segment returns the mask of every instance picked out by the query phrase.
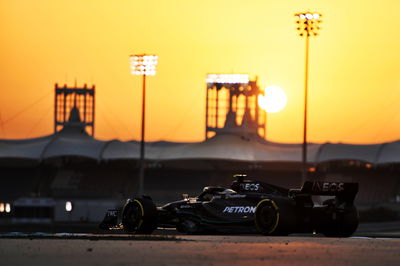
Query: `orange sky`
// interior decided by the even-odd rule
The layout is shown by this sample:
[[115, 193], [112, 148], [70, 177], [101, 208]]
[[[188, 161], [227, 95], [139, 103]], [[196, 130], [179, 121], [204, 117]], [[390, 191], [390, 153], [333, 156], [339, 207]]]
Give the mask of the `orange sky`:
[[296, 142], [302, 139], [304, 52], [304, 40], [297, 36], [294, 13], [309, 10], [316, 10], [324, 15], [320, 37], [310, 40], [309, 139], [316, 142], [333, 142], [374, 143], [399, 139], [400, 133], [399, 96], [400, 78], [400, 42], [398, 13], [400, 2], [395, 0], [368, 1], [354, 0], [279, 0], [168, 0], [127, 1], [73, 0], [0, 0], [0, 114], [3, 125], [0, 129], [0, 138], [29, 138], [53, 133], [53, 95], [54, 83], [73, 85], [76, 77], [78, 84], [96, 84], [96, 137], [103, 139], [139, 139], [140, 127], [141, 78], [129, 74], [129, 55], [135, 53], [154, 53], [160, 55], [157, 76], [148, 78], [146, 131], [148, 140], [198, 141], [204, 139], [206, 73], [248, 73], [259, 76], [261, 86], [276, 85], [284, 89], [288, 97], [288, 105], [284, 111], [269, 115], [267, 132], [269, 141]]

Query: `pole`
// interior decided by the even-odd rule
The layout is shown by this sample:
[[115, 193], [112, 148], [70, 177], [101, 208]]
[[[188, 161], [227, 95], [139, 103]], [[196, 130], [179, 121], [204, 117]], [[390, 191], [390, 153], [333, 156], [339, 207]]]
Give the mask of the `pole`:
[[139, 195], [143, 195], [144, 189], [144, 173], [145, 169], [144, 165], [145, 149], [145, 100], [146, 80], [146, 76], [144, 73], [143, 77], [142, 98], [142, 113], [141, 128], [141, 132], [140, 153], [140, 160], [139, 183], [139, 187], [138, 189]]
[[209, 139], [208, 138], [208, 119], [209, 113], [208, 115], [209, 109], [208, 111], [209, 107], [209, 89], [207, 85], [206, 96], [206, 117], [205, 122], [206, 120], [205, 127], [205, 140]]
[[[57, 98], [58, 94], [57, 93], [58, 89], [58, 85], [56, 82], [55, 86], [54, 101], [54, 135], [57, 131], [58, 113], [58, 96]], [[2, 127], [3, 129], [3, 126]]]
[[304, 91], [305, 89], [304, 96], [304, 116], [303, 135], [302, 156], [302, 185], [307, 179], [307, 116], [308, 94], [308, 71], [309, 49], [309, 34], [308, 31], [306, 37], [305, 66], [305, 76]]
[[92, 98], [92, 102], [91, 107], [92, 105], [92, 112], [91, 110], [92, 116], [92, 121], [91, 119], [92, 125], [92, 135], [94, 138], [95, 130], [95, 123], [94, 125], [95, 117], [95, 109], [96, 111], [95, 106], [95, 85], [93, 85], [92, 88], [92, 93], [93, 91]]
[[217, 84], [216, 89], [216, 107], [215, 111], [216, 110], [215, 114], [216, 116], [216, 121], [215, 119], [216, 123], [215, 127], [217, 130], [218, 126], [219, 110], [219, 90], [220, 86], [221, 85]]

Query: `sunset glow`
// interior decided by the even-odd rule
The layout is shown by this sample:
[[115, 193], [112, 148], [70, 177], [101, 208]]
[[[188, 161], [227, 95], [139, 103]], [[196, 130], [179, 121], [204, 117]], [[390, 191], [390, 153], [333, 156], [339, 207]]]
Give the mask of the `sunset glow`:
[[309, 142], [327, 142], [376, 143], [400, 139], [400, 117], [398, 113], [400, 53], [400, 36], [393, 31], [400, 26], [398, 17], [399, 1], [389, 0], [376, 1], [318, 0], [251, 1], [223, 0], [186, 1], [140, 0], [103, 1], [51, 0], [24, 1], [0, 0], [0, 58], [0, 139], [33, 138], [53, 133], [54, 106], [54, 83], [81, 86], [85, 83], [96, 86], [95, 138], [116, 140], [140, 139], [141, 77], [130, 75], [129, 56], [133, 54], [154, 53], [159, 57], [156, 76], [149, 79], [146, 100], [146, 140], [199, 141], [204, 140], [206, 100], [206, 77], [208, 73], [248, 73], [251, 81], [257, 77], [259, 86], [264, 87], [268, 84], [280, 84], [287, 96], [287, 106], [281, 111], [268, 118], [268, 140], [282, 142], [302, 142], [304, 98], [304, 59], [305, 41], [296, 29], [296, 13], [300, 11], [317, 11], [323, 14], [321, 34], [310, 42], [308, 133]]

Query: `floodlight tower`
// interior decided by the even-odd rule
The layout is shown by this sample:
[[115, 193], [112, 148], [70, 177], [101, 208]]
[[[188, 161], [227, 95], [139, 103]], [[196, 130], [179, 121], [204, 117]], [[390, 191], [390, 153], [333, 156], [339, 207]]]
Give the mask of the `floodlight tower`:
[[239, 135], [246, 138], [251, 137], [258, 137], [265, 138], [265, 132], [266, 112], [260, 109], [258, 102], [258, 97], [262, 93], [257, 84], [257, 80], [251, 81], [248, 74], [208, 74], [206, 80], [207, 85], [206, 104], [206, 130], [205, 138], [207, 139], [216, 134], [222, 133]]
[[144, 174], [145, 166], [144, 168], [145, 152], [145, 112], [146, 80], [146, 76], [154, 76], [156, 73], [156, 66], [158, 63], [158, 56], [154, 55], [141, 54], [141, 55], [130, 55], [131, 73], [134, 75], [140, 75], [143, 77], [142, 88], [142, 106], [141, 129], [140, 156], [139, 165], [140, 168], [139, 173], [139, 181], [138, 192], [141, 196], [144, 191]]
[[55, 87], [54, 115], [54, 133], [56, 133], [62, 129], [68, 122], [71, 111], [74, 107], [78, 108], [80, 115], [81, 122], [85, 128], [92, 137], [94, 136], [95, 128], [95, 86], [88, 87], [85, 83], [83, 87], [78, 87], [76, 84], [72, 87], [67, 87], [67, 85], [59, 86], [56, 82]]
[[305, 92], [304, 97], [304, 119], [303, 134], [302, 157], [302, 183], [307, 180], [307, 115], [308, 93], [308, 76], [309, 54], [309, 37], [318, 35], [319, 25], [322, 21], [319, 19], [323, 16], [319, 13], [315, 12], [303, 12], [295, 14], [296, 20], [297, 25], [298, 25], [297, 29], [301, 37], [305, 37], [306, 42], [305, 49], [305, 79], [304, 88]]

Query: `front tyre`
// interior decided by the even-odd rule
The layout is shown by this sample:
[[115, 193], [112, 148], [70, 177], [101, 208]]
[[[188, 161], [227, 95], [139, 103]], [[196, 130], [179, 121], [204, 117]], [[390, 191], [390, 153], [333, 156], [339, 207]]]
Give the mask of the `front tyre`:
[[150, 234], [156, 229], [157, 225], [157, 209], [152, 200], [145, 198], [139, 198], [127, 202], [124, 207], [122, 213], [122, 223], [124, 230], [130, 233], [139, 234]]

